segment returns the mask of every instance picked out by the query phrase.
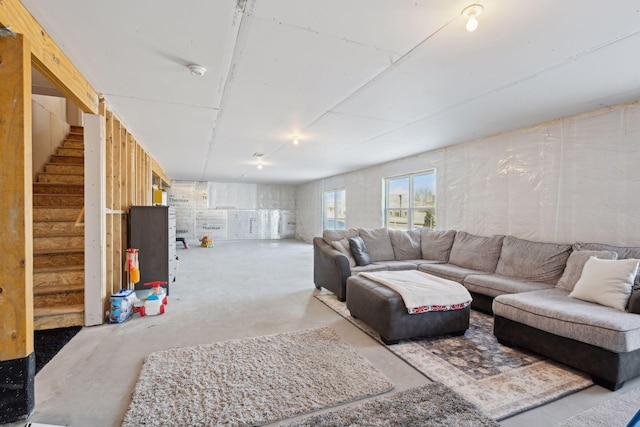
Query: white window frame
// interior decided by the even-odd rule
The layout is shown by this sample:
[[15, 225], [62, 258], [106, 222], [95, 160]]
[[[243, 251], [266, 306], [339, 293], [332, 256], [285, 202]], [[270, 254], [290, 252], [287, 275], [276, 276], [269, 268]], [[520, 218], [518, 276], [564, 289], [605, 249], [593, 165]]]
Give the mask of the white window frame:
[[[327, 201], [327, 197], [329, 194], [333, 194], [333, 202], [335, 207], [336, 193], [340, 192], [344, 193], [344, 200], [346, 205], [346, 189], [344, 188], [338, 188], [340, 189], [324, 190], [322, 197], [322, 224], [323, 230], [335, 230], [341, 228], [336, 228], [337, 223], [338, 225], [338, 220], [343, 218], [338, 218], [338, 214], [335, 210], [333, 218], [327, 218], [327, 207], [326, 205]], [[344, 218], [344, 229], [346, 229], [346, 206], [343, 208], [345, 213]], [[328, 221], [333, 219], [333, 228], [328, 228]]]
[[[436, 189], [436, 183], [437, 177], [435, 169], [431, 169], [412, 173], [387, 177], [383, 178], [384, 192], [384, 223], [385, 227], [389, 228], [391, 215], [390, 212], [400, 211], [401, 218], [403, 211], [407, 211], [406, 229], [410, 229], [414, 227], [413, 222], [415, 211], [430, 210], [435, 218], [437, 200]], [[433, 174], [434, 184], [434, 202], [432, 207], [414, 206], [413, 196], [414, 186], [414, 177]], [[403, 208], [391, 207], [389, 206], [390, 202], [389, 185], [391, 181], [399, 179], [408, 179], [409, 183], [408, 196], [409, 202], [408, 206]], [[392, 228], [396, 228], [401, 229], [396, 224]], [[435, 228], [435, 220], [432, 227]]]

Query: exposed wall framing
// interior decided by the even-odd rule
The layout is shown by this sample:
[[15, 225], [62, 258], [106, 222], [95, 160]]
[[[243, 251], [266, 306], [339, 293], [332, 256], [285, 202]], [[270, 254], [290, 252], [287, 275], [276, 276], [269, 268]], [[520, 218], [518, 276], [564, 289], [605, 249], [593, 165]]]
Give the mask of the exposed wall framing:
[[130, 206], [151, 205], [153, 180], [152, 175], [153, 159], [143, 146], [139, 143], [126, 126], [104, 101], [100, 102], [100, 113], [105, 123], [106, 155], [106, 252], [107, 263], [106, 270], [106, 280], [107, 286], [105, 298], [105, 305], [109, 304], [107, 296], [125, 287], [127, 283], [125, 264], [127, 244], [127, 220], [128, 210]]

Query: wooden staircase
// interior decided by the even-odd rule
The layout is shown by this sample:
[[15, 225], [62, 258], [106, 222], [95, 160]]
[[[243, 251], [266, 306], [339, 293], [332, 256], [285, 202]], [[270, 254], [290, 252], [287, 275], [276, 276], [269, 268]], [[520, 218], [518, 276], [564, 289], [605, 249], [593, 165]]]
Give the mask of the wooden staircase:
[[39, 330], [84, 325], [84, 223], [83, 219], [84, 197], [84, 139], [82, 127], [72, 126], [69, 134], [45, 166], [44, 171], [38, 174], [33, 186], [33, 212], [34, 322], [34, 329]]

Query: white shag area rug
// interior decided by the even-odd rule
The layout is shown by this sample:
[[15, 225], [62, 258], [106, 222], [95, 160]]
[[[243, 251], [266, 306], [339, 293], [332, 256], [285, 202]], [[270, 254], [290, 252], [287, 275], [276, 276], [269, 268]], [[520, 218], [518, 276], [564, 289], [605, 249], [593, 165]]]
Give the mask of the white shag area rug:
[[146, 357], [133, 393], [132, 399], [123, 421], [123, 426], [208, 426], [221, 425], [248, 426], [269, 423], [323, 408], [345, 403], [386, 392], [393, 388], [393, 384], [366, 359], [360, 355], [331, 328], [312, 329], [156, 352]]
[[583, 412], [572, 417], [557, 425], [557, 427], [600, 427], [604, 426], [611, 427], [626, 427], [640, 408], [640, 387], [623, 394], [615, 397]]
[[412, 426], [429, 427], [499, 427], [499, 424], [486, 416], [476, 407], [442, 384], [434, 382], [417, 388], [407, 390], [393, 394], [374, 398], [370, 400], [331, 411], [286, 424], [281, 427], [406, 427]]

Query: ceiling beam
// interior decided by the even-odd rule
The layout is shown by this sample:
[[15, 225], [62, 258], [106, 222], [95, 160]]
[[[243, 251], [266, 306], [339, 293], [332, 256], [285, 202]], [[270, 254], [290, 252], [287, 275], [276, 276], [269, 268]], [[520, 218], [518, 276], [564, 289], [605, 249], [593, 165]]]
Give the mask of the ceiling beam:
[[35, 68], [60, 89], [65, 96], [72, 100], [86, 113], [98, 114], [98, 96], [96, 92], [47, 33], [18, 0], [0, 0], [0, 27], [11, 27], [11, 32], [24, 34], [31, 47], [32, 66]]
[[152, 174], [158, 177], [161, 181], [163, 186], [170, 187], [171, 185], [171, 180], [167, 174], [165, 172], [162, 167], [158, 162], [153, 156], [151, 156], [152, 164]]

